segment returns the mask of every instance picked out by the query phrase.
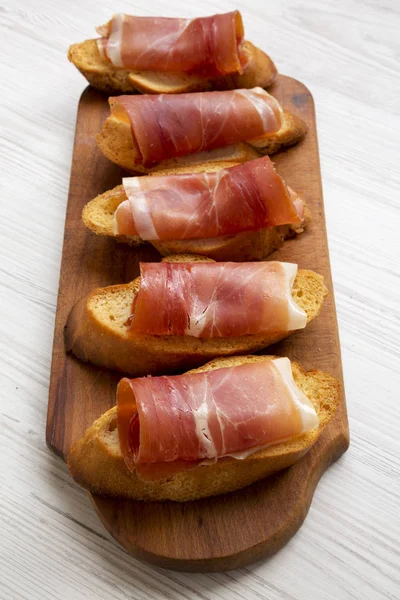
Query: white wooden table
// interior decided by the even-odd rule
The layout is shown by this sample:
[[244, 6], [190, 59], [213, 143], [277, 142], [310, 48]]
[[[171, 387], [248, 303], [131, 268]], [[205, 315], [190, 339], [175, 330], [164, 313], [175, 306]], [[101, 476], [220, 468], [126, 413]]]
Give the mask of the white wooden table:
[[[1, 346], [0, 485], [0, 598], [9, 600], [118, 599], [231, 599], [334, 600], [400, 598], [400, 470], [399, 466], [400, 408], [400, 235], [400, 64], [400, 5], [398, 0], [370, 0], [202, 1], [155, 0], [148, 2], [97, 0], [5, 0], [0, 7], [1, 80], [1, 220], [0, 267], [1, 295], [0, 342]], [[106, 22], [113, 12], [177, 16], [219, 13], [237, 7], [242, 10], [248, 38], [271, 54], [281, 72], [298, 78], [311, 88], [316, 103], [328, 229], [341, 339], [352, 442], [350, 449], [322, 478], [305, 524], [288, 545], [269, 561], [225, 574], [193, 575], [163, 571], [137, 562], [120, 549], [104, 531], [85, 494], [68, 476], [66, 466], [46, 449], [44, 437], [51, 351], [64, 221], [77, 102], [86, 82], [66, 59], [68, 44], [94, 36], [94, 26]]]

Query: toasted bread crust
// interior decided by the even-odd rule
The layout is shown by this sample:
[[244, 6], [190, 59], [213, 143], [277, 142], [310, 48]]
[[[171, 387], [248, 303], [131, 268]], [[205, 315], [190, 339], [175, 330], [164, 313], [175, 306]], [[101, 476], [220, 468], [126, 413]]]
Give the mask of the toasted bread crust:
[[92, 86], [108, 94], [119, 93], [181, 93], [199, 91], [236, 89], [234, 88], [269, 87], [274, 81], [277, 74], [276, 68], [269, 56], [249, 42], [245, 40], [243, 48], [247, 56], [248, 61], [243, 73], [215, 78], [206, 78], [195, 75], [181, 74], [172, 74], [148, 71], [134, 71], [116, 68], [100, 55], [95, 38], [71, 45], [68, 51], [68, 59], [73, 63]]
[[[310, 213], [306, 207], [305, 212], [305, 222], [300, 225], [288, 225], [264, 228], [258, 231], [248, 231], [237, 234], [215, 238], [195, 240], [155, 241], [150, 242], [164, 257], [173, 254], [193, 254], [202, 255], [218, 261], [230, 260], [239, 262], [264, 259], [283, 244], [284, 240], [302, 232], [306, 223], [311, 217]], [[113, 237], [119, 242], [135, 245], [144, 243], [139, 236], [114, 235], [114, 213], [118, 206], [127, 198], [123, 186], [119, 185], [90, 201], [83, 209], [82, 218], [85, 225], [98, 235], [104, 235]], [[219, 165], [213, 165], [206, 170], [210, 171], [219, 170]], [[194, 168], [191, 172], [200, 172], [201, 168]], [[158, 172], [157, 175], [164, 174], [170, 174], [170, 172]], [[235, 165], [226, 164], [224, 168]]]
[[296, 144], [303, 138], [307, 131], [307, 126], [301, 118], [294, 114], [284, 110], [284, 120], [281, 129], [275, 134], [270, 135], [259, 142], [252, 141], [251, 144], [257, 151], [264, 155], [271, 155]]
[[[201, 339], [189, 336], [172, 336], [132, 335], [125, 324], [130, 315], [134, 296], [140, 288], [140, 277], [130, 283], [111, 286], [94, 290], [74, 306], [69, 316], [65, 330], [66, 348], [82, 360], [101, 366], [129, 373], [135, 376], [171, 372], [196, 367], [218, 356], [227, 356], [257, 351], [279, 341], [288, 336], [291, 332], [281, 332], [226, 338]], [[305, 310], [308, 322], [317, 316], [328, 293], [323, 281], [323, 277], [311, 271], [300, 269], [293, 284], [292, 294], [298, 305]], [[205, 257], [186, 255], [177, 255], [162, 259], [170, 262], [207, 261]]]
[[284, 117], [281, 129], [277, 132], [249, 142], [243, 142], [204, 152], [196, 153], [181, 157], [165, 160], [150, 168], [143, 167], [140, 161], [129, 121], [122, 121], [112, 114], [105, 121], [102, 129], [96, 138], [99, 148], [108, 159], [125, 169], [134, 173], [149, 174], [162, 170], [179, 169], [190, 169], [201, 167], [204, 171], [208, 166], [217, 165], [221, 168], [226, 165], [239, 164], [257, 158], [265, 154], [272, 154], [298, 143], [304, 136], [307, 130], [307, 126], [301, 118], [289, 112], [284, 110]]
[[[168, 479], [154, 482], [143, 481], [127, 469], [120, 451], [118, 435], [116, 428], [116, 408], [112, 408], [98, 419], [86, 432], [82, 439], [75, 443], [69, 456], [68, 464], [71, 474], [79, 484], [95, 493], [137, 500], [156, 501], [162, 500], [187, 501], [234, 491], [250, 484], [291, 465], [302, 457], [318, 439], [327, 423], [331, 420], [340, 401], [341, 391], [339, 382], [331, 376], [321, 371], [306, 372], [296, 363], [292, 363], [292, 370], [296, 383], [307, 395], [316, 409], [319, 419], [319, 427], [290, 441], [274, 445], [243, 460], [224, 458], [211, 465], [203, 465], [191, 470], [179, 473]], [[219, 358], [203, 366], [200, 371], [252, 362], [262, 362], [267, 357], [242, 356], [231, 358]]]

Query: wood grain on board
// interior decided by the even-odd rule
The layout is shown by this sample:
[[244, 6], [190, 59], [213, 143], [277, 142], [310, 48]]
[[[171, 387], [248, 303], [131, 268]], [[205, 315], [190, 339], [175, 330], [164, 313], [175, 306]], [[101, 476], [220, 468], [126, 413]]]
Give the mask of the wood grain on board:
[[[93, 503], [106, 528], [126, 549], [137, 557], [167, 568], [191, 571], [229, 570], [272, 554], [284, 545], [297, 530], [306, 516], [318, 480], [327, 467], [345, 451], [348, 445], [348, 429], [344, 392], [342, 402], [333, 421], [329, 424], [318, 442], [303, 459], [284, 472], [232, 494], [186, 503], [143, 503], [92, 496]], [[107, 99], [91, 88], [86, 88], [79, 103], [66, 223], [55, 330], [47, 425], [47, 443], [51, 449], [65, 459], [72, 445], [92, 422], [115, 403], [115, 386], [121, 375], [83, 363], [64, 351], [63, 329], [72, 306], [93, 288], [129, 281], [139, 274], [139, 261], [160, 260], [159, 254], [149, 245], [132, 249], [105, 237], [96, 236], [86, 229], [81, 220], [82, 207], [89, 200], [120, 183], [123, 171], [108, 161], [96, 147], [95, 137], [108, 113]], [[288, 242], [271, 257], [298, 263], [300, 268], [310, 268], [324, 275], [330, 294], [319, 316], [307, 328], [264, 352], [290, 356], [307, 369], [323, 369], [342, 380], [341, 358], [327, 244], [314, 108], [311, 94], [299, 81], [280, 75], [271, 91], [284, 107], [302, 117], [310, 129], [300, 144], [274, 157], [278, 172], [306, 201], [314, 216], [305, 233]]]

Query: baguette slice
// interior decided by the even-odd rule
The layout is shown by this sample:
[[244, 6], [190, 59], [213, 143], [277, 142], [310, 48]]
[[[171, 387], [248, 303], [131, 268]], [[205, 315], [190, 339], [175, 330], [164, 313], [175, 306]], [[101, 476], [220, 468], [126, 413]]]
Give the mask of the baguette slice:
[[[339, 382], [329, 374], [319, 371], [306, 372], [296, 363], [292, 363], [292, 371], [296, 383], [309, 398], [316, 410], [319, 418], [319, 427], [288, 441], [271, 446], [244, 459], [224, 458], [211, 465], [203, 465], [175, 475], [171, 478], [155, 482], [144, 482], [128, 470], [121, 455], [117, 426], [116, 406], [104, 414], [86, 431], [83, 438], [75, 443], [69, 456], [68, 465], [73, 478], [81, 485], [93, 493], [130, 499], [151, 501], [170, 500], [182, 502], [235, 491], [280, 470], [285, 469], [303, 457], [320, 436], [323, 430], [332, 418], [340, 401], [341, 393]], [[200, 371], [238, 365], [247, 362], [260, 362], [269, 357], [257, 356], [238, 356], [229, 358], [218, 358], [198, 369]]]
[[299, 117], [285, 110], [283, 112], [284, 117], [282, 127], [278, 132], [260, 137], [255, 140], [235, 144], [208, 151], [201, 152], [162, 161], [151, 168], [145, 167], [138, 162], [139, 151], [133, 138], [131, 125], [129, 120], [112, 114], [107, 118], [100, 133], [95, 138], [100, 149], [107, 158], [126, 170], [135, 173], [146, 174], [173, 169], [186, 170], [192, 170], [198, 166], [205, 170], [210, 166], [216, 165], [220, 168], [242, 163], [259, 157], [266, 154], [272, 154], [297, 143], [303, 138], [307, 130], [305, 122]]
[[[81, 360], [136, 376], [172, 372], [199, 366], [216, 357], [253, 352], [266, 347], [286, 337], [290, 332], [281, 332], [225, 338], [201, 339], [189, 336], [132, 335], [125, 324], [131, 314], [134, 295], [138, 293], [140, 285], [140, 277], [129, 283], [95, 289], [74, 306], [69, 316], [65, 330], [66, 348]], [[321, 276], [312, 271], [299, 269], [293, 286], [292, 295], [296, 302], [307, 313], [307, 323], [317, 316], [328, 293]], [[210, 261], [206, 257], [179, 255], [162, 259], [169, 262]]]
[[[191, 254], [202, 255], [218, 261], [233, 261], [240, 262], [258, 260], [262, 260], [282, 245], [285, 239], [292, 237], [303, 232], [306, 222], [312, 218], [310, 212], [305, 206], [305, 217], [303, 223], [294, 225], [285, 225], [277, 227], [269, 227], [256, 231], [248, 231], [233, 235], [221, 236], [216, 238], [185, 240], [170, 240], [166, 241], [156, 240], [150, 242], [164, 257], [173, 254]], [[114, 234], [114, 213], [118, 206], [127, 198], [123, 186], [120, 185], [96, 197], [85, 206], [82, 213], [82, 218], [85, 225], [96, 234], [113, 237], [119, 242], [135, 246], [144, 243], [139, 236], [135, 235], [130, 236]], [[236, 165], [228, 163], [224, 165], [213, 165], [206, 168], [199, 166], [186, 171], [191, 172], [214, 171]], [[176, 174], [176, 170], [157, 172], [157, 175], [165, 175]]]
[[199, 91], [237, 89], [236, 88], [268, 87], [273, 83], [277, 74], [276, 68], [269, 56], [246, 40], [243, 45], [243, 50], [249, 60], [242, 74], [236, 74], [212, 79], [195, 75], [149, 71], [133, 71], [117, 68], [100, 55], [95, 38], [80, 43], [70, 45], [68, 52], [68, 59], [73, 63], [92, 86], [108, 94], [119, 93], [167, 93], [172, 94]]

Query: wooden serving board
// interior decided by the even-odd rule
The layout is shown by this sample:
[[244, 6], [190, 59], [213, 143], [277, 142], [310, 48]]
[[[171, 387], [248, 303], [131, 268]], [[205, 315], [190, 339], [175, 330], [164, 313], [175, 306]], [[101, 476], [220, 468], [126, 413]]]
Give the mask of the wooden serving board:
[[[92, 495], [93, 503], [105, 527], [126, 550], [139, 558], [167, 568], [189, 571], [221, 571], [239, 567], [276, 552], [293, 536], [305, 518], [318, 480], [328, 466], [346, 450], [349, 442], [344, 392], [340, 407], [318, 442], [302, 460], [283, 472], [235, 493], [188, 503], [151, 503], [124, 501]], [[139, 274], [138, 262], [159, 260], [159, 254], [149, 245], [139, 249], [132, 249], [105, 237], [97, 237], [86, 229], [81, 220], [82, 206], [95, 196], [121, 183], [122, 171], [106, 159], [96, 147], [95, 136], [109, 112], [106, 96], [89, 87], [83, 92], [79, 105], [68, 203], [55, 330], [49, 399], [46, 441], [52, 450], [65, 459], [72, 445], [101, 414], [115, 404], [115, 387], [121, 375], [85, 364], [64, 352], [63, 329], [72, 305], [95, 287], [130, 281]], [[330, 294], [319, 316], [308, 327], [264, 352], [285, 355], [299, 362], [307, 369], [323, 369], [342, 380], [340, 349], [327, 243], [314, 109], [311, 93], [299, 81], [280, 75], [271, 91], [286, 108], [302, 117], [309, 126], [308, 134], [299, 145], [274, 157], [278, 172], [306, 200], [314, 218], [304, 234], [287, 242], [273, 257], [298, 263], [300, 267], [312, 269], [324, 275]]]

